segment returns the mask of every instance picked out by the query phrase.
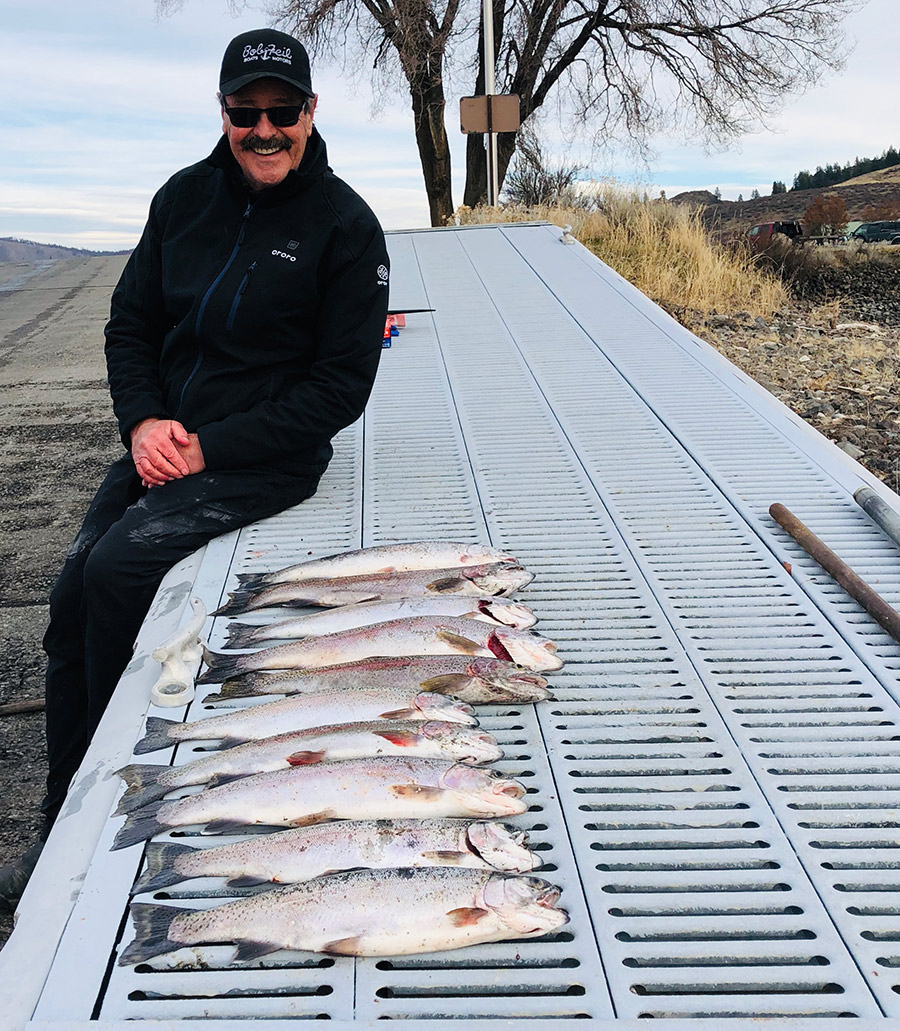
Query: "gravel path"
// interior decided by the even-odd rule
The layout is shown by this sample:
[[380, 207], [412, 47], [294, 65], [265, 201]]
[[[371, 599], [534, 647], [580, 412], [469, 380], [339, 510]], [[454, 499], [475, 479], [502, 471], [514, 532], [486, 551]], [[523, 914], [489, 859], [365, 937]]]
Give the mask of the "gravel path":
[[[64, 260], [36, 265], [0, 264], [0, 516], [2, 576], [0, 593], [0, 702], [43, 697], [44, 656], [40, 644], [46, 621], [49, 592], [87, 506], [110, 461], [122, 453], [106, 387], [102, 328], [108, 314], [109, 296], [124, 263], [125, 257]], [[33, 841], [40, 822], [37, 809], [44, 787], [43, 713], [0, 717], [0, 864], [12, 861]], [[0, 916], [0, 942], [5, 941], [12, 927], [10, 918]]]

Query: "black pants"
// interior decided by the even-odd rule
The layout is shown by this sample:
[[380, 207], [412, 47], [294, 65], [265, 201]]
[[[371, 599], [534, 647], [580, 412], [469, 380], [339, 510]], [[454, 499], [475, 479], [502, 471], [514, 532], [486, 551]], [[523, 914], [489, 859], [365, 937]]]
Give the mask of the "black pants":
[[118, 681], [131, 658], [134, 642], [161, 580], [174, 564], [216, 536], [291, 507], [314, 494], [320, 477], [293, 476], [269, 469], [206, 472], [185, 477], [148, 490], [143, 487], [128, 454], [112, 466], [91, 504], [82, 527], [69, 552], [50, 599], [50, 623], [43, 642], [47, 654], [46, 711], [49, 771], [46, 796], [40, 808], [50, 820], [55, 819], [67, 790]]

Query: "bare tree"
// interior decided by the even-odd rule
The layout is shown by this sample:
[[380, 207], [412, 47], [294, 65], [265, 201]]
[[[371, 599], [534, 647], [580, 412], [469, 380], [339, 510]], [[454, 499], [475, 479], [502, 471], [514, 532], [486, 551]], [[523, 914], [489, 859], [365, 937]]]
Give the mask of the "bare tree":
[[[554, 97], [563, 113], [588, 139], [626, 141], [643, 150], [650, 136], [661, 128], [699, 135], [712, 143], [722, 143], [766, 122], [790, 94], [810, 88], [825, 70], [839, 68], [843, 59], [841, 20], [865, 0], [495, 0], [494, 20], [498, 91], [519, 94], [523, 122]], [[415, 131], [433, 224], [443, 224], [453, 210], [450, 180], [450, 153], [444, 121], [446, 73], [476, 75], [472, 93], [483, 93], [485, 83], [479, 0], [270, 0], [262, 5], [280, 24], [308, 40], [314, 53], [328, 56], [359, 46], [371, 59], [374, 74], [385, 74], [390, 59], [408, 89], [414, 115]], [[486, 163], [482, 136], [470, 136], [467, 143], [467, 177], [463, 202], [471, 206], [483, 202], [486, 192]], [[500, 134], [498, 150], [501, 182], [516, 147], [515, 134]], [[179, 6], [182, 0], [158, 0], [161, 9]]]
[[528, 207], [554, 203], [576, 203], [573, 186], [583, 168], [577, 165], [550, 167], [534, 127], [529, 123], [520, 129], [517, 150], [505, 178], [505, 193], [508, 200]]

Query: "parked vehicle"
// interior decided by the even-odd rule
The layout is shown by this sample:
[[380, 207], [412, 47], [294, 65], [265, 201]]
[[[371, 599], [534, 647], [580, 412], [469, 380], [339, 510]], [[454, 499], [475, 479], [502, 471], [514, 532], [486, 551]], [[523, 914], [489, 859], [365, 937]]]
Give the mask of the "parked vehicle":
[[793, 242], [804, 234], [801, 223], [797, 221], [771, 221], [752, 226], [748, 232], [749, 242], [754, 249], [765, 249], [771, 242], [774, 235], [781, 234]]
[[880, 242], [900, 243], [900, 221], [883, 221], [864, 222], [853, 231], [850, 238], [861, 240], [867, 243]]

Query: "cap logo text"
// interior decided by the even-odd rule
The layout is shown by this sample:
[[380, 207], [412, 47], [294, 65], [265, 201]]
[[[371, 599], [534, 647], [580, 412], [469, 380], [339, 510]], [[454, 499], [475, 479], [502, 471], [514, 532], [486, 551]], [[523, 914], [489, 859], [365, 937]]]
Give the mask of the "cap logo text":
[[255, 46], [249, 45], [245, 46], [243, 52], [243, 59], [245, 63], [258, 60], [272, 60], [288, 64], [292, 64], [292, 52], [290, 47], [279, 48], [273, 44], [260, 43]]

